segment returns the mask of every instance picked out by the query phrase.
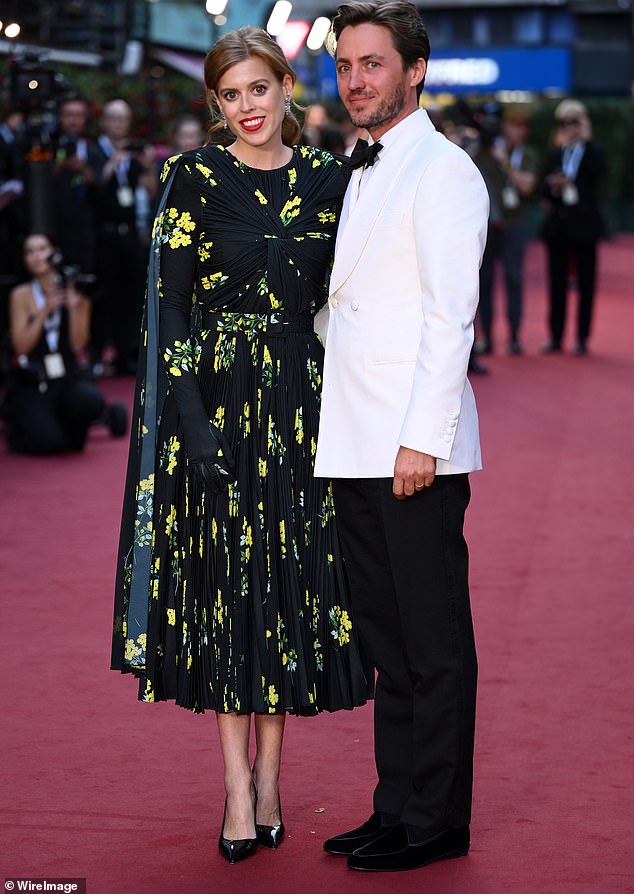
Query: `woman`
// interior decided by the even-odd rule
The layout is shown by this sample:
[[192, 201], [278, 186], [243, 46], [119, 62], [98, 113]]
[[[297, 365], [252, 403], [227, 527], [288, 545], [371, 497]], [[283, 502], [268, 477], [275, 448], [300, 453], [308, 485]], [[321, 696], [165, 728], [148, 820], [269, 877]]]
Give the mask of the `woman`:
[[11, 290], [9, 302], [10, 332], [14, 361], [9, 377], [4, 414], [9, 448], [15, 452], [40, 455], [82, 450], [89, 426], [102, 415], [105, 405], [104, 398], [94, 384], [79, 369], [78, 358], [87, 347], [89, 336], [90, 303], [70, 280], [63, 283], [51, 261], [54, 250], [50, 239], [45, 234], [30, 234], [24, 242], [24, 262], [32, 280]]
[[550, 301], [549, 321], [550, 339], [543, 349], [544, 353], [556, 353], [560, 351], [565, 328], [567, 297], [571, 261], [574, 267], [579, 297], [574, 353], [581, 356], [587, 354], [587, 340], [590, 334], [595, 292], [598, 241], [604, 234], [604, 225], [596, 193], [598, 182], [606, 169], [605, 150], [591, 139], [591, 125], [584, 104], [571, 98], [561, 102], [554, 111], [559, 128], [556, 138], [556, 147], [550, 154], [546, 163], [543, 192], [543, 203], [548, 210], [540, 233], [547, 247]]
[[[367, 687], [352, 626], [329, 485], [313, 477], [323, 350], [313, 331], [313, 316], [325, 300], [339, 211], [348, 176], [337, 160], [319, 149], [297, 146], [301, 130], [290, 110], [294, 75], [277, 43], [263, 30], [247, 27], [223, 36], [205, 59], [205, 82], [233, 143], [213, 145], [168, 160], [163, 173], [165, 192], [158, 211], [150, 260], [145, 345], [136, 409], [139, 440], [132, 442], [119, 557], [113, 667], [139, 675], [141, 700], [171, 700], [193, 711], [216, 711], [227, 797], [219, 846], [232, 863], [254, 853], [256, 842], [274, 848], [283, 834], [279, 795], [280, 754], [286, 713], [309, 715], [363, 704]], [[256, 756], [252, 769], [248, 761], [251, 714], [255, 715]]]

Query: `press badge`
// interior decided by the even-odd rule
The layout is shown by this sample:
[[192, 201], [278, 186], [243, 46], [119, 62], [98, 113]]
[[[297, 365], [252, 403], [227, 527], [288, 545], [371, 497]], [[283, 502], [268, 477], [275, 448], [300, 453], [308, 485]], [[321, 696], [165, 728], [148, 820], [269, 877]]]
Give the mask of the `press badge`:
[[43, 362], [47, 378], [50, 379], [57, 379], [63, 377], [66, 371], [63, 358], [60, 353], [52, 353], [44, 356]]
[[570, 183], [563, 188], [562, 195], [562, 203], [569, 206], [576, 205], [579, 201], [579, 196], [577, 188], [574, 183]]
[[134, 192], [130, 186], [120, 186], [117, 190], [117, 198], [119, 206], [126, 208], [131, 207], [134, 203]]
[[507, 209], [516, 209], [519, 205], [519, 196], [517, 190], [512, 186], [507, 186], [503, 188], [502, 199], [503, 206]]

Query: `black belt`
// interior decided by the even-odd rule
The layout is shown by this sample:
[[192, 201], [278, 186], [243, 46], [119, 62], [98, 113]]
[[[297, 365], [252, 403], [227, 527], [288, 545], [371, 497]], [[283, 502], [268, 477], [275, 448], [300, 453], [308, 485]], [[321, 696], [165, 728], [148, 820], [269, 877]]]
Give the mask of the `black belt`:
[[217, 331], [240, 332], [253, 336], [260, 335], [282, 337], [295, 333], [312, 332], [314, 327], [314, 316], [308, 313], [300, 313], [296, 314], [284, 312], [265, 314], [260, 314], [233, 312], [221, 312], [210, 310], [203, 314], [202, 329], [213, 329]]

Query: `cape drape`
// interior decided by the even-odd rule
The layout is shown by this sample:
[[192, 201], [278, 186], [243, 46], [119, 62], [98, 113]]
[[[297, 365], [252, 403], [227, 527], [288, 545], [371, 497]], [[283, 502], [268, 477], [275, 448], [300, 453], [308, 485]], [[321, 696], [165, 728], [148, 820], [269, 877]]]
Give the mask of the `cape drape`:
[[168, 389], [168, 377], [159, 352], [159, 304], [160, 254], [163, 216], [172, 183], [181, 159], [172, 160], [157, 207], [149, 254], [148, 272], [134, 400], [118, 557], [111, 669], [141, 674], [145, 669], [152, 534], [153, 484], [159, 423]]

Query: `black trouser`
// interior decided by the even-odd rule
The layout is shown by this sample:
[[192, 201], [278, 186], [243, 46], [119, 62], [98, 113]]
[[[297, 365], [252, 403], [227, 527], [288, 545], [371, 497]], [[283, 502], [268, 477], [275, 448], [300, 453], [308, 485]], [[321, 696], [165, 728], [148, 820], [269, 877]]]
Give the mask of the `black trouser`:
[[570, 260], [574, 259], [579, 300], [577, 319], [577, 342], [584, 344], [590, 333], [595, 290], [597, 245], [596, 240], [570, 240], [563, 238], [547, 242], [550, 298], [549, 323], [551, 342], [559, 348], [565, 330], [568, 284], [570, 273]]
[[7, 438], [10, 449], [15, 452], [38, 455], [47, 455], [81, 450], [84, 446], [89, 426], [102, 415], [105, 407], [105, 398], [92, 381], [79, 378], [68, 378], [51, 382], [44, 393], [32, 385], [10, 387], [7, 392], [6, 407]]
[[480, 270], [480, 294], [478, 310], [483, 336], [490, 345], [492, 338], [493, 308], [493, 297], [496, 260], [501, 260], [504, 271], [507, 316], [511, 340], [518, 340], [521, 321], [523, 300], [523, 268], [524, 256], [527, 239], [527, 231], [523, 222], [508, 225], [503, 229], [489, 228], [486, 246]]
[[463, 535], [463, 519], [470, 495], [468, 475], [437, 476], [433, 485], [402, 502], [392, 496], [392, 479], [347, 479], [334, 481], [335, 508], [352, 595], [353, 620], [365, 651], [378, 671], [375, 701], [375, 754], [379, 780], [374, 795], [374, 810], [401, 817], [401, 821], [425, 830], [456, 828], [469, 824], [471, 806], [477, 665], [468, 590], [468, 551]]
[[98, 276], [101, 295], [93, 306], [91, 338], [96, 360], [100, 359], [106, 343], [111, 340], [117, 354], [117, 365], [122, 368], [137, 354], [143, 296], [142, 267], [142, 252], [136, 230], [132, 227], [121, 233], [104, 227], [101, 232], [98, 253]]

